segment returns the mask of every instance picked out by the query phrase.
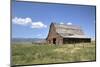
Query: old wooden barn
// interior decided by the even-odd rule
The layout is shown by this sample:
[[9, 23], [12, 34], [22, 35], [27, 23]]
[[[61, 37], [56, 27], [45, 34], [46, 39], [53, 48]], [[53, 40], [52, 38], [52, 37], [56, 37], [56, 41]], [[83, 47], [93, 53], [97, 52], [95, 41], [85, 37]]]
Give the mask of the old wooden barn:
[[74, 43], [87, 42], [91, 42], [91, 38], [89, 38], [85, 37], [85, 35], [83, 31], [80, 26], [69, 25], [65, 24], [51, 23], [48, 35], [46, 39], [47, 41], [47, 43], [52, 44], [61, 44]]

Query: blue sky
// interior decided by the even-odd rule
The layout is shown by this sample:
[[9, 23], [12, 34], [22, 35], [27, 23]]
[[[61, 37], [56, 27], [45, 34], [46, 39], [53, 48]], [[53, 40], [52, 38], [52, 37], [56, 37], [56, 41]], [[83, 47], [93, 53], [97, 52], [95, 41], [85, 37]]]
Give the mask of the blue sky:
[[50, 22], [62, 23], [62, 22], [66, 24], [78, 25], [81, 26], [85, 33], [87, 37], [91, 37], [91, 38], [95, 37], [95, 22], [96, 18], [95, 14], [96, 10], [95, 11], [95, 6], [89, 6], [71, 5], [65, 4], [67, 5], [57, 4], [49, 4], [29, 2], [22, 2], [16, 1], [18, 2], [13, 1], [12, 4], [12, 37], [15, 38], [46, 38], [48, 34], [50, 24], [52, 23]]

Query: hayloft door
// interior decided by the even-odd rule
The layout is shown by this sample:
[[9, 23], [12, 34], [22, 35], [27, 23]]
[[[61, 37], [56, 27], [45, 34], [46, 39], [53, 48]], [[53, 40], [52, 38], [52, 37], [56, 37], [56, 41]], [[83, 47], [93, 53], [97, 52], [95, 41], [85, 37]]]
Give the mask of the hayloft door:
[[53, 38], [53, 44], [56, 44], [56, 38]]

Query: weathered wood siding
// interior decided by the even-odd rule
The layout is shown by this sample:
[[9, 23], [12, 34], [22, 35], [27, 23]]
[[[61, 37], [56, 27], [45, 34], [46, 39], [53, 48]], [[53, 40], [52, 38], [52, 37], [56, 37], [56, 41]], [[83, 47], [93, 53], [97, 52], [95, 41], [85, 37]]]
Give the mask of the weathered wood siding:
[[70, 43], [86, 43], [91, 42], [91, 39], [89, 38], [63, 38], [63, 44]]
[[[47, 41], [49, 44], [61, 44], [63, 43], [63, 39], [60, 35], [56, 33], [56, 28], [55, 30], [54, 24], [51, 24], [48, 36]], [[52, 41], [55, 39], [56, 39], [55, 43]]]

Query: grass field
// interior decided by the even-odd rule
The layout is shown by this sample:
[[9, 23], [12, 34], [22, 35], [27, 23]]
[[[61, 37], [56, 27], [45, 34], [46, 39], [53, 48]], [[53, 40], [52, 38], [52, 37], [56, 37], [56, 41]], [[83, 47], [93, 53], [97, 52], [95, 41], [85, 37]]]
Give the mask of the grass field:
[[87, 43], [73, 44], [57, 45], [43, 45], [27, 44], [24, 45], [20, 44], [12, 44], [12, 61], [13, 65], [20, 65], [35, 64], [42, 64], [53, 63], [68, 62], [84, 61], [92, 61], [96, 60], [95, 49], [95, 43], [93, 42], [91, 43]]

